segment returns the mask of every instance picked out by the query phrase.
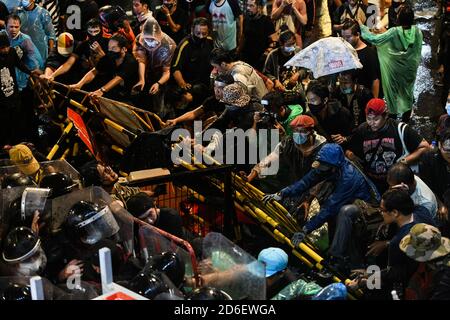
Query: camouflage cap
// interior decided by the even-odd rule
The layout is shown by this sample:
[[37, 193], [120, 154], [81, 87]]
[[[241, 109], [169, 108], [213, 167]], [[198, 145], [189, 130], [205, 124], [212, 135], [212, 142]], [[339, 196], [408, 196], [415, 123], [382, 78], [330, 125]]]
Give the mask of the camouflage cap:
[[448, 255], [450, 252], [450, 239], [443, 237], [438, 229], [430, 225], [422, 223], [419, 223], [412, 227], [408, 235], [403, 238], [400, 243], [400, 249], [409, 257], [419, 262], [424, 262], [429, 261]]

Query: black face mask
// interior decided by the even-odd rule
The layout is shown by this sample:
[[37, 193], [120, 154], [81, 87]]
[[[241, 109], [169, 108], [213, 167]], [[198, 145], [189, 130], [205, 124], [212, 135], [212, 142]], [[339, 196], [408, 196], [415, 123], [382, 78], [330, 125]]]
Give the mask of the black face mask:
[[317, 115], [320, 114], [321, 111], [325, 108], [325, 104], [323, 103], [315, 105], [311, 104], [308, 104], [310, 110], [313, 115]]
[[102, 32], [99, 32], [97, 35], [93, 36], [92, 35], [88, 33], [88, 40], [91, 44], [92, 43], [96, 41], [98, 42], [102, 37]]
[[121, 52], [108, 51], [107, 55], [110, 59], [114, 61], [121, 58]]
[[195, 44], [202, 45], [205, 43], [207, 38], [205, 37], [206, 38], [201, 38], [194, 35], [192, 37]]

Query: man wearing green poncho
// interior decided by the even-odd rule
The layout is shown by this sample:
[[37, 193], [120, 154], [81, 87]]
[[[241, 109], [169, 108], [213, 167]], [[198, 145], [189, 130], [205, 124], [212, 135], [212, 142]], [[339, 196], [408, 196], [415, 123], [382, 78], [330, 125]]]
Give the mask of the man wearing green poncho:
[[361, 24], [362, 37], [377, 48], [381, 71], [382, 86], [389, 110], [391, 114], [403, 115], [403, 120], [408, 121], [413, 103], [413, 90], [417, 71], [420, 61], [423, 36], [419, 28], [414, 25], [414, 13], [411, 7], [405, 4], [401, 6], [397, 15], [398, 27], [394, 27], [383, 33], [379, 34], [372, 34], [367, 26]]

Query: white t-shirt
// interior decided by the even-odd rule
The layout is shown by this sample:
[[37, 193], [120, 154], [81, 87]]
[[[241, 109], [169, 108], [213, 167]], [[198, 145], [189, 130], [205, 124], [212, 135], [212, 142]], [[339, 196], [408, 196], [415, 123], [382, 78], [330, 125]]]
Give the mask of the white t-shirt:
[[415, 176], [416, 185], [416, 189], [411, 197], [415, 205], [420, 205], [426, 208], [430, 213], [433, 219], [437, 215], [438, 206], [436, 198], [434, 194], [430, 188], [417, 176]]
[[234, 50], [237, 46], [237, 24], [235, 16], [231, 7], [227, 0], [223, 4], [218, 7], [213, 0], [211, 3], [209, 9], [212, 18], [213, 34], [214, 41], [215, 47], [219, 47], [229, 51], [230, 50]]

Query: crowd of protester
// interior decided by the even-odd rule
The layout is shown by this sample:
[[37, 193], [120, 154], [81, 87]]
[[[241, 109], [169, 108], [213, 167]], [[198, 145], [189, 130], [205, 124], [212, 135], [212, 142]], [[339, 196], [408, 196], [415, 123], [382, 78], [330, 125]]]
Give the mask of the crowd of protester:
[[[409, 124], [414, 102], [413, 89], [421, 57], [423, 35], [415, 24], [413, 5], [407, 1], [276, 0], [214, 0], [210, 1], [156, 0], [129, 0], [116, 3], [88, 0], [1, 0], [0, 5], [0, 141], [2, 159], [20, 167], [20, 172], [1, 175], [2, 191], [19, 186], [50, 188], [49, 200], [69, 196], [78, 190], [78, 185], [64, 172], [40, 165], [49, 149], [60, 138], [57, 133], [46, 146], [42, 136], [40, 103], [33, 99], [34, 82], [65, 84], [71, 91], [84, 90], [90, 99], [108, 98], [156, 113], [168, 127], [175, 126], [191, 129], [193, 121], [215, 118], [210, 127], [218, 130], [225, 138], [240, 129], [247, 131], [245, 151], [252, 145], [261, 145], [260, 129], [278, 129], [280, 140], [258, 164], [246, 162], [236, 166], [236, 173], [263, 191], [265, 204], [275, 201], [285, 204], [300, 225], [291, 240], [296, 247], [326, 223], [328, 227], [329, 246], [322, 264], [351, 280], [346, 285], [349, 290], [362, 289], [365, 299], [392, 299], [392, 289], [403, 299], [450, 299], [450, 227], [448, 214], [450, 203], [450, 108], [448, 60], [450, 14], [443, 3], [442, 30], [439, 46], [439, 69], [443, 76], [442, 112], [433, 141], [428, 141]], [[81, 174], [83, 188], [101, 187], [114, 201], [104, 208], [91, 201], [81, 200], [71, 207], [61, 228], [55, 232], [41, 222], [46, 219], [38, 212], [26, 217], [18, 201], [2, 201], [1, 250], [0, 276], [29, 276], [40, 274], [56, 285], [64, 283], [76, 267], [82, 271], [82, 279], [100, 288], [98, 248], [111, 248], [115, 276], [123, 285], [152, 299], [174, 286], [179, 292], [176, 298], [205, 299], [227, 299], [228, 293], [212, 288], [213, 278], [231, 282], [238, 272], [201, 275], [203, 289], [187, 290], [183, 287], [194, 280], [184, 276], [178, 255], [168, 252], [145, 260], [141, 254], [127, 251], [127, 245], [117, 234], [119, 227], [112, 216], [124, 208], [132, 216], [189, 242], [200, 252], [202, 241], [185, 228], [176, 208], [158, 207], [156, 199], [161, 190], [121, 185], [116, 164], [97, 161], [93, 157], [72, 163]], [[297, 53], [316, 41], [328, 37], [341, 37], [350, 44], [363, 67], [313, 79], [310, 69], [284, 66]], [[310, 288], [310, 295], [298, 289], [306, 283], [282, 248], [264, 248], [256, 246], [253, 256], [265, 265], [266, 299], [312, 299], [325, 285]], [[368, 290], [368, 265], [377, 265], [381, 271], [381, 290]], [[223, 150], [224, 141], [214, 135], [209, 143], [195, 147], [209, 154]], [[316, 197], [321, 207], [313, 217], [305, 217], [297, 208]], [[26, 289], [17, 284], [0, 292], [0, 299], [10, 299], [19, 293], [29, 299]], [[279, 163], [278, 173], [269, 175], [263, 174], [275, 162]], [[166, 283], [162, 271], [169, 277], [170, 284]], [[248, 231], [250, 238], [261, 237]]]

